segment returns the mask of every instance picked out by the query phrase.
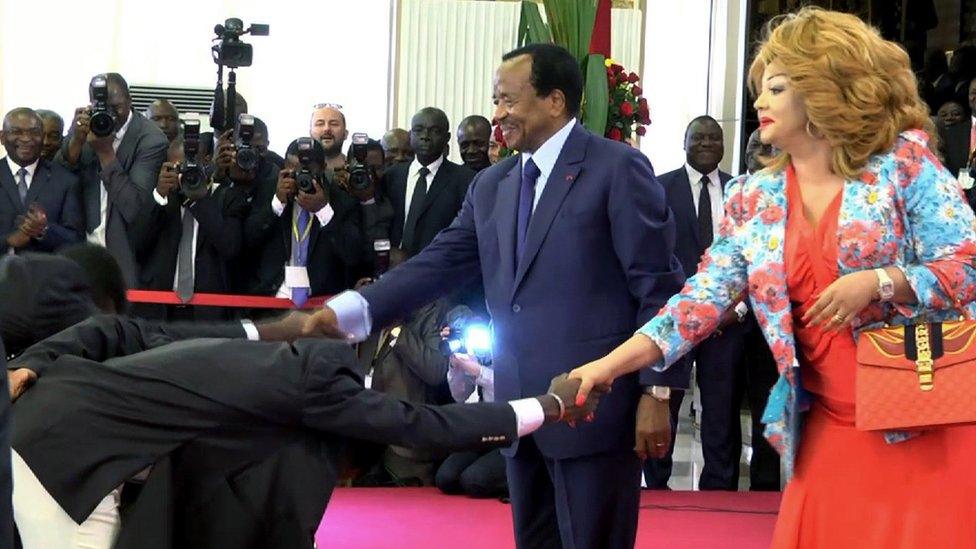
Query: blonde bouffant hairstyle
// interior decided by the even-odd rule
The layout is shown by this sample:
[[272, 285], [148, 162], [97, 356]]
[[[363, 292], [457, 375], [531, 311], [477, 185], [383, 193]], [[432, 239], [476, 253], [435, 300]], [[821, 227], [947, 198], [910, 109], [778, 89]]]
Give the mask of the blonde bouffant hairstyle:
[[[813, 133], [822, 135], [832, 147], [832, 167], [835, 174], [857, 179], [871, 156], [892, 149], [899, 132], [911, 129], [923, 129], [935, 140], [934, 127], [927, 108], [920, 98], [908, 54], [899, 45], [883, 39], [878, 31], [855, 16], [808, 6], [793, 14], [780, 16], [769, 22], [749, 71], [749, 87], [754, 96], [761, 92], [762, 77], [766, 66], [774, 61], [783, 66], [792, 85], [802, 98]], [[783, 170], [790, 162], [789, 154], [782, 152], [767, 163], [775, 171]]]

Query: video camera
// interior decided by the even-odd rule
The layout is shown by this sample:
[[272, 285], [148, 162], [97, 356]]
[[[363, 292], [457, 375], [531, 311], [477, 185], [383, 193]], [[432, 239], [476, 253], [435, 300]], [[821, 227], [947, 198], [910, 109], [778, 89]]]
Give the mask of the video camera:
[[183, 125], [183, 146], [184, 160], [179, 169], [180, 177], [180, 196], [184, 201], [188, 194], [193, 194], [208, 184], [208, 178], [202, 168], [198, 165], [197, 160], [200, 144], [200, 120], [184, 120]]
[[98, 137], [105, 137], [114, 133], [116, 118], [114, 112], [108, 107], [108, 95], [107, 80], [104, 75], [97, 75], [91, 79], [90, 87], [92, 100], [89, 112], [90, 116], [89, 128], [92, 133]]
[[375, 174], [366, 164], [367, 147], [369, 140], [368, 134], [362, 133], [354, 133], [352, 136], [352, 157], [349, 168], [349, 184], [351, 189], [355, 191], [364, 191], [370, 188], [375, 182]]
[[298, 189], [303, 192], [312, 194], [316, 192], [316, 183], [318, 176], [311, 171], [312, 160], [311, 156], [314, 148], [314, 143], [311, 137], [302, 137], [297, 140], [297, 156], [301, 167], [293, 173]]
[[260, 156], [257, 150], [253, 148], [252, 142], [254, 134], [254, 128], [255, 122], [253, 116], [245, 113], [239, 115], [237, 132], [236, 147], [236, 164], [243, 171], [248, 172], [256, 168], [260, 160]]
[[217, 43], [212, 48], [214, 60], [219, 65], [230, 68], [235, 68], [251, 66], [253, 59], [253, 49], [251, 45], [243, 42], [240, 37], [245, 34], [250, 34], [254, 36], [269, 36], [270, 26], [266, 24], [252, 24], [246, 31], [240, 18], [227, 18], [223, 25], [218, 24], [214, 28]]

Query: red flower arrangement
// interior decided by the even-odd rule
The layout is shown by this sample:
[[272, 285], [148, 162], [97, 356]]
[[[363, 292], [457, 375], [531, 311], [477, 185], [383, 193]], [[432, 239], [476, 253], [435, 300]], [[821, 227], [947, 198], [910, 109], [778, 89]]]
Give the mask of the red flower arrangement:
[[498, 145], [498, 155], [499, 159], [504, 159], [518, 152], [513, 149], [509, 148], [504, 139], [501, 127], [496, 120], [492, 120], [493, 132], [493, 139]]
[[651, 123], [647, 101], [643, 96], [643, 89], [637, 84], [640, 80], [639, 76], [632, 72], [628, 73], [621, 65], [614, 63], [610, 58], [606, 62], [609, 90], [609, 109], [607, 123], [606, 137], [614, 140], [628, 142], [633, 135], [642, 136], [646, 134], [646, 126]]

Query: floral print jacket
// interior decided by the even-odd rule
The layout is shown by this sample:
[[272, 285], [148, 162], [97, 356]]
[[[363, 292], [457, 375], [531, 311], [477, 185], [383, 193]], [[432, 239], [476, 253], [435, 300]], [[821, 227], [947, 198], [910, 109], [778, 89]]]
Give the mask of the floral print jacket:
[[[845, 181], [839, 220], [839, 276], [862, 270], [896, 265], [903, 271], [919, 300], [915, 306], [873, 303], [853, 321], [855, 333], [884, 324], [908, 324], [921, 315], [934, 322], [958, 316], [961, 305], [976, 313], [976, 220], [956, 181], [929, 149], [926, 133], [916, 130], [900, 133], [892, 150], [872, 157], [859, 179]], [[786, 222], [785, 172], [762, 171], [730, 181], [726, 193], [726, 212], [719, 235], [703, 258], [698, 271], [655, 317], [638, 331], [654, 340], [663, 352], [664, 360], [651, 366], [659, 371], [667, 368], [717, 328], [722, 313], [744, 298], [748, 298], [776, 362], [781, 377], [772, 390], [764, 416], [765, 435], [783, 457], [789, 479], [799, 441], [802, 413], [809, 405], [809, 396], [803, 390], [792, 324], [791, 306], [787, 292], [783, 242]]]

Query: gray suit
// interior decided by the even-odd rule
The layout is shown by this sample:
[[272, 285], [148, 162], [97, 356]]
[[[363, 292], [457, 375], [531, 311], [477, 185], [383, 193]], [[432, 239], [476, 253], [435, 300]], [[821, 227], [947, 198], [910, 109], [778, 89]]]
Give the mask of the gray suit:
[[103, 180], [108, 194], [108, 206], [105, 231], [106, 247], [118, 262], [130, 287], [136, 286], [138, 281], [138, 267], [130, 237], [132, 226], [145, 207], [145, 202], [153, 199], [151, 194], [156, 185], [159, 171], [166, 157], [169, 142], [159, 128], [134, 110], [132, 118], [116, 153], [117, 160], [103, 169], [94, 151], [87, 143], [83, 148], [77, 164], [71, 166], [65, 159], [71, 135], [70, 131], [56, 159], [79, 176], [82, 195], [86, 233], [90, 233], [100, 225], [100, 187]]

